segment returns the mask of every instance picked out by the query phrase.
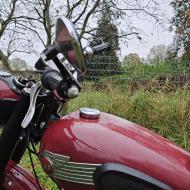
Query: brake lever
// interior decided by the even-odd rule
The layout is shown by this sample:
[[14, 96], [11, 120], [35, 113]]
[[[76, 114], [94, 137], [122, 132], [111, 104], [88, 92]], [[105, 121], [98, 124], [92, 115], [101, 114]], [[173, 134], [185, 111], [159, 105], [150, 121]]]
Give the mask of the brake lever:
[[35, 107], [37, 98], [39, 93], [41, 89], [41, 82], [39, 82], [35, 84], [31, 87], [30, 96], [30, 104], [27, 112], [21, 124], [22, 129], [23, 128], [26, 128], [32, 120], [35, 113]]

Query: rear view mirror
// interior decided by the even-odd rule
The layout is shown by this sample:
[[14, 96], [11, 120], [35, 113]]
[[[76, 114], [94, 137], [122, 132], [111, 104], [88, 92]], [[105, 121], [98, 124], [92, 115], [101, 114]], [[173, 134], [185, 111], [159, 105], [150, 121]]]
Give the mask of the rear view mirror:
[[57, 19], [56, 28], [56, 37], [55, 41], [56, 47], [59, 52], [59, 53], [63, 53], [63, 54], [67, 60], [71, 63], [74, 68], [75, 68], [82, 74], [84, 73], [86, 68], [85, 65], [85, 61], [82, 48], [76, 31], [73, 24], [72, 25], [71, 21], [64, 17]]

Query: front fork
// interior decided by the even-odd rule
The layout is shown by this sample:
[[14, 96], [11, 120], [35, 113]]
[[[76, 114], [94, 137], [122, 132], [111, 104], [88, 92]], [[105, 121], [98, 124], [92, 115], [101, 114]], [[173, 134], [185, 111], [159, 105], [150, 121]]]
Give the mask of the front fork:
[[22, 93], [21, 98], [21, 99], [18, 103], [14, 111], [6, 125], [4, 127], [2, 133], [0, 137], [0, 185], [3, 182], [5, 169], [8, 163], [11, 158], [16, 147], [16, 145], [18, 145], [21, 134], [23, 130], [23, 128], [21, 128], [21, 124], [24, 118], [29, 106], [30, 101], [29, 96]]

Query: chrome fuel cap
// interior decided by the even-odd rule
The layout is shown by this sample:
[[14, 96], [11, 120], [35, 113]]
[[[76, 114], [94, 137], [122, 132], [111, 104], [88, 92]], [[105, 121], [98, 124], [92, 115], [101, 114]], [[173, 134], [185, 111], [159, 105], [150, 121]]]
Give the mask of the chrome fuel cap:
[[81, 108], [80, 111], [80, 117], [88, 119], [99, 119], [100, 117], [101, 112], [99, 110], [91, 108]]

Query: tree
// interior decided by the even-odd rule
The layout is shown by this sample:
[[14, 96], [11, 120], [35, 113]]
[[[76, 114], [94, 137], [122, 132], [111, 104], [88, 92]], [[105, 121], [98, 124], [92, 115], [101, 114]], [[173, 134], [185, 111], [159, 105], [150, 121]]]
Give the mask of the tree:
[[[0, 13], [0, 20], [1, 24], [0, 31], [0, 37], [1, 41], [0, 42], [3, 42], [2, 41], [2, 37], [9, 24], [10, 24], [13, 17], [14, 11], [15, 13], [16, 4], [18, 0], [11, 1], [13, 2], [1, 0], [0, 3], [0, 8], [1, 6]], [[9, 65], [8, 58], [3, 52], [1, 47], [0, 53], [0, 60], [3, 66], [4, 67], [8, 69], [10, 69]], [[2, 43], [1, 44], [2, 47]]]
[[171, 4], [174, 10], [175, 14], [172, 20], [173, 29], [175, 32], [175, 36], [173, 44], [174, 48], [173, 48], [176, 53], [175, 53], [177, 57], [177, 54], [180, 49], [184, 49], [185, 51], [184, 55], [181, 57], [184, 59], [190, 59], [190, 4], [189, 0], [173, 0]]
[[28, 8], [28, 11], [33, 14], [33, 18], [35, 18], [35, 22], [33, 22], [33, 28], [35, 35], [36, 39], [45, 47], [49, 45], [53, 42], [54, 38], [55, 30], [54, 30], [56, 18], [59, 17], [63, 16], [63, 15], [71, 20], [78, 30], [79, 36], [79, 38], [82, 38], [85, 33], [88, 32], [88, 27], [89, 21], [92, 16], [95, 12], [101, 0], [69, 0], [65, 1], [51, 0], [45, 0], [41, 1], [37, 0], [25, 0], [25, 6], [29, 7]]
[[117, 57], [117, 51], [119, 50], [119, 46], [118, 31], [116, 23], [114, 21], [114, 17], [116, 17], [116, 12], [113, 12], [115, 11], [111, 9], [112, 2], [111, 4], [110, 1], [104, 0], [103, 3], [102, 8], [102, 12], [100, 15], [100, 20], [99, 18], [97, 29], [92, 40], [92, 45], [94, 44], [98, 45], [97, 44], [101, 43], [101, 41], [108, 42], [110, 42], [109, 43], [111, 47], [109, 52], [105, 52], [102, 54], [106, 55], [110, 55], [114, 57]]
[[[87, 68], [89, 77], [90, 76], [108, 76], [112, 75], [117, 74], [120, 67], [119, 58], [118, 60], [117, 52], [119, 49], [119, 44], [118, 31], [116, 23], [114, 19], [116, 15], [116, 11], [111, 8], [112, 4], [112, 2], [107, 0], [103, 0], [102, 3], [101, 8], [102, 6], [102, 12], [100, 12], [98, 16], [99, 19], [97, 23], [97, 27], [95, 33], [94, 31], [93, 37], [91, 42], [91, 46], [98, 45], [102, 43], [102, 41], [105, 42], [109, 42], [110, 46], [110, 50], [108, 51], [101, 52], [99, 56], [94, 57], [91, 61], [88, 61]], [[107, 57], [110, 56], [112, 57]], [[97, 61], [98, 58], [98, 63]]]
[[[80, 25], [77, 23], [81, 23], [81, 30], [80, 37], [85, 33], [87, 24], [92, 13], [94, 12], [100, 1], [100, 0], [91, 1], [89, 0], [69, 0], [62, 2], [55, 0], [16, 0], [0, 0], [0, 20], [1, 24], [0, 33], [0, 59], [3, 63], [5, 68], [10, 69], [9, 62], [8, 60], [10, 56], [18, 52], [23, 53], [32, 53], [30, 52], [39, 53], [42, 51], [42, 48], [36, 49], [34, 44], [38, 43], [37, 47], [45, 47], [51, 44], [53, 40], [54, 33], [54, 29], [56, 17], [61, 16], [65, 13], [65, 16], [69, 18], [77, 25]], [[83, 22], [80, 21], [83, 20]]]
[[162, 44], [161, 45], [157, 45], [152, 47], [150, 50], [149, 54], [148, 54], [147, 58], [150, 63], [158, 63], [163, 62], [167, 59], [168, 53], [168, 47]]
[[20, 0], [0, 0], [0, 20], [1, 24], [0, 33], [0, 60], [2, 61], [4, 68], [9, 69], [10, 69], [9, 60], [8, 60], [11, 55], [17, 52], [21, 53], [25, 52], [27, 53], [31, 52], [31, 45], [32, 47], [31, 39], [31, 35], [30, 30], [28, 30], [29, 27], [34, 19], [25, 6], [24, 1]]
[[124, 57], [124, 59], [123, 63], [126, 64], [140, 64], [141, 63], [139, 55], [136, 53], [132, 53], [128, 54], [128, 55]]

